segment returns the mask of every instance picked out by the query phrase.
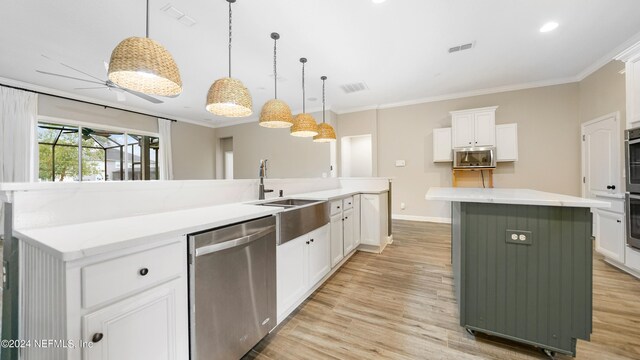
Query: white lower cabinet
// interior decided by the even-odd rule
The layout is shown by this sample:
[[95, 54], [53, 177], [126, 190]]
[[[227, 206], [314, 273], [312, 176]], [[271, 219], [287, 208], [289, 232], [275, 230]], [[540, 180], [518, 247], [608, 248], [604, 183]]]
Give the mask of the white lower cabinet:
[[625, 265], [631, 269], [639, 273], [640, 273], [640, 249], [638, 249], [628, 246], [626, 246], [625, 251], [626, 252]]
[[374, 250], [381, 251], [387, 243], [388, 221], [388, 203], [387, 192], [380, 194], [362, 194], [361, 197], [361, 244], [371, 246]]
[[355, 217], [353, 208], [344, 211], [343, 216], [343, 241], [344, 255], [348, 254], [355, 249], [354, 230], [354, 223]]
[[329, 273], [331, 269], [330, 252], [330, 245], [329, 226], [328, 224], [308, 234], [310, 243], [309, 250], [309, 262], [308, 269], [309, 287], [311, 287], [321, 280], [325, 275]]
[[596, 251], [613, 260], [624, 263], [625, 259], [625, 243], [624, 214], [598, 209], [596, 212]]
[[[189, 356], [187, 270], [187, 237], [158, 239], [139, 246], [69, 261], [64, 261], [27, 242], [20, 241], [20, 259], [23, 269], [20, 280], [23, 285], [21, 313], [26, 314], [48, 314], [35, 320], [22, 323], [22, 336], [27, 339], [73, 340], [78, 346], [63, 348], [42, 348], [34, 347], [22, 349], [21, 359], [39, 359], [94, 360], [98, 359], [125, 360], [143, 359], [166, 360], [187, 360]], [[92, 346], [81, 346], [93, 342]]]
[[185, 297], [180, 288], [180, 281], [175, 280], [156, 288], [86, 315], [82, 317], [83, 335], [83, 342], [95, 342], [91, 348], [86, 347], [83, 358], [87, 360], [135, 360], [144, 359], [167, 360], [184, 359], [177, 355], [176, 332], [178, 328], [176, 313], [178, 306], [186, 306], [186, 301], [181, 301], [180, 297]]
[[276, 250], [277, 256], [277, 315], [279, 324], [294, 309], [303, 301], [306, 293], [331, 271], [329, 228], [329, 223], [318, 229], [278, 246]]
[[353, 208], [354, 212], [353, 216], [354, 222], [353, 226], [354, 230], [354, 246], [356, 249], [361, 242], [361, 194], [356, 194], [358, 195], [354, 195], [353, 204]]
[[294, 305], [305, 293], [307, 289], [308, 269], [307, 264], [309, 247], [306, 243], [308, 236], [304, 235], [278, 246], [276, 250], [277, 254], [277, 303], [278, 323], [282, 320], [281, 315]]
[[331, 249], [331, 267], [336, 266], [344, 257], [343, 229], [343, 216], [341, 211], [337, 214], [331, 216], [330, 221], [330, 227]]

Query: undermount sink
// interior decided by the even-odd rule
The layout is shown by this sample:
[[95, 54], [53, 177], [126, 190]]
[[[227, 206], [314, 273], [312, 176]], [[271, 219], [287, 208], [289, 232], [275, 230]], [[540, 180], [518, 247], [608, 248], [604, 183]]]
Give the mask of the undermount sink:
[[302, 206], [319, 202], [319, 200], [314, 200], [292, 199], [281, 199], [283, 200], [278, 200], [266, 202], [258, 204], [259, 205], [265, 206], [290, 207], [295, 207]]

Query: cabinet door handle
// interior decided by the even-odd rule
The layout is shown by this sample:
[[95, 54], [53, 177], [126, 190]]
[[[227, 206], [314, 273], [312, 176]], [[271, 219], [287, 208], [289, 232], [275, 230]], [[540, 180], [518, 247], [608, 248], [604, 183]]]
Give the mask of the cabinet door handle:
[[337, 209], [340, 209], [340, 206], [337, 206]]
[[308, 241], [306, 241], [307, 246], [309, 244], [311, 243]]
[[349, 218], [347, 217], [345, 217], [345, 220]]
[[146, 276], [149, 272], [149, 269], [147, 268], [143, 268], [139, 270], [139, 274], [142, 276]]
[[616, 186], [615, 185], [611, 185], [606, 187], [608, 188], [606, 189], [615, 190]]
[[92, 337], [91, 341], [94, 343], [96, 343], [100, 342], [103, 338], [104, 337], [103, 333], [95, 333]]
[[310, 239], [310, 242], [314, 242], [314, 239]]
[[617, 223], [621, 223], [622, 221], [621, 220], [617, 220]]

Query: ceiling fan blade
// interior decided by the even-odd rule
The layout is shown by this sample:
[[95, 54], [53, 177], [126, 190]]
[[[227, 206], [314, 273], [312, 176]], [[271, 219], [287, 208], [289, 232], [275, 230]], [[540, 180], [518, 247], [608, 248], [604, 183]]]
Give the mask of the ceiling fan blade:
[[158, 99], [142, 93], [126, 89], [127, 88], [119, 88], [126, 92], [143, 99], [153, 103], [155, 104], [159, 104], [164, 102]]
[[104, 82], [100, 82], [73, 77], [65, 75], [47, 72], [46, 71], [36, 70], [36, 72], [48, 75], [61, 77], [71, 79], [85, 82], [102, 85], [106, 85], [105, 84]]
[[84, 87], [74, 88], [74, 90], [87, 90], [102, 89], [106, 89], [108, 88], [103, 86], [101, 87]]
[[60, 65], [61, 65], [75, 71], [90, 77], [94, 79], [99, 81], [103, 81], [103, 80], [94, 76], [90, 74], [75, 68], [61, 62], [60, 61]]

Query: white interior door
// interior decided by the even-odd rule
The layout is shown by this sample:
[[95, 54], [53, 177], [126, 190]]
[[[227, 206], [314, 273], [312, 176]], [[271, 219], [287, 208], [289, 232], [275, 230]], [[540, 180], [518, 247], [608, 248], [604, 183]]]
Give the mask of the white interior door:
[[620, 143], [621, 131], [618, 114], [614, 113], [583, 124], [582, 130], [583, 178], [583, 196], [593, 198], [599, 194], [606, 194], [617, 193], [621, 191], [620, 170]]

